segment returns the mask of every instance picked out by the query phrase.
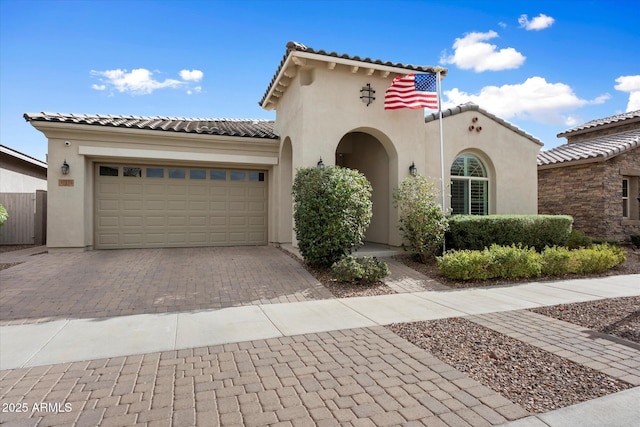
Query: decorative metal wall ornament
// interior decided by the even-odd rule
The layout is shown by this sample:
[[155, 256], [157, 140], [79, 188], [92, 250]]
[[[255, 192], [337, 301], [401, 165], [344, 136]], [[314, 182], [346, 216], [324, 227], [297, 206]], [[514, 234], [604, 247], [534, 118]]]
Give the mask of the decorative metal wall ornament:
[[366, 86], [363, 86], [360, 91], [361, 95], [360, 98], [364, 104], [365, 102], [367, 107], [376, 99], [373, 95], [376, 91], [371, 88], [371, 84], [367, 82]]

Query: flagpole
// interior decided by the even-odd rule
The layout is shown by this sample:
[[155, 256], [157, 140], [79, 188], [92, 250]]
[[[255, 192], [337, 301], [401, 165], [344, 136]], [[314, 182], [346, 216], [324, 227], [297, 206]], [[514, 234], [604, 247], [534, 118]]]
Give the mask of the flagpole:
[[[441, 70], [437, 70], [437, 92], [439, 119], [440, 147], [441, 178], [442, 209], [444, 213], [445, 210], [445, 180], [444, 157], [443, 128], [442, 105], [441, 80]], [[443, 244], [442, 248], [444, 253], [446, 249], [446, 243], [443, 239]]]

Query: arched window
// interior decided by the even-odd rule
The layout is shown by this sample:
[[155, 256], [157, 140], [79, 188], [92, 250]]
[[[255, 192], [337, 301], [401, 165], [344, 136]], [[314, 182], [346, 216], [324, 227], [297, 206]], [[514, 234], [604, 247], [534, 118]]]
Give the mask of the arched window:
[[488, 204], [488, 185], [489, 181], [484, 164], [476, 156], [469, 154], [461, 154], [453, 163], [451, 167], [451, 202], [452, 214], [463, 214], [486, 215], [489, 213]]

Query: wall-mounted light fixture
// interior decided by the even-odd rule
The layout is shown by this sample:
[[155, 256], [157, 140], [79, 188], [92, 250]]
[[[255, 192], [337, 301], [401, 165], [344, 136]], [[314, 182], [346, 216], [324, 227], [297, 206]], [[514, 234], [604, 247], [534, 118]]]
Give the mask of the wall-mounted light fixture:
[[323, 162], [321, 156], [320, 159], [317, 163], [317, 167], [321, 169], [323, 169], [325, 166]]
[[66, 161], [66, 159], [65, 159], [62, 166], [61, 167], [61, 171], [63, 175], [67, 175], [69, 173], [70, 167], [68, 163]]
[[367, 82], [366, 86], [363, 86], [360, 91], [361, 95], [360, 98], [364, 104], [365, 102], [367, 107], [368, 106], [376, 99], [373, 95], [376, 91], [371, 88], [371, 84]]
[[411, 176], [416, 176], [417, 174], [417, 169], [413, 161], [412, 163], [409, 167], [409, 172]]

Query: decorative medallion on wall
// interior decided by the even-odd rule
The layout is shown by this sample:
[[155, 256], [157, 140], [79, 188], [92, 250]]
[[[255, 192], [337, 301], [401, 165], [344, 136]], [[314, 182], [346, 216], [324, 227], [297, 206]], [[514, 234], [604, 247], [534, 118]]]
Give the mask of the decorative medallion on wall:
[[366, 86], [363, 86], [360, 91], [361, 95], [360, 98], [364, 104], [365, 102], [367, 107], [376, 99], [373, 95], [376, 91], [372, 89], [370, 83], [367, 83]]

